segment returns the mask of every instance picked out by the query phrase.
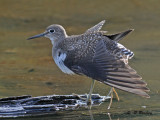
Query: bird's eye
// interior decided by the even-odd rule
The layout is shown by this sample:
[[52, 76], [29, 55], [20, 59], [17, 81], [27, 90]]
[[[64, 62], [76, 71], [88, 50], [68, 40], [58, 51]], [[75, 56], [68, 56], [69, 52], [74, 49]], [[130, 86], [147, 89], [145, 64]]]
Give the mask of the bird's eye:
[[50, 29], [49, 32], [52, 33], [56, 31], [54, 29]]

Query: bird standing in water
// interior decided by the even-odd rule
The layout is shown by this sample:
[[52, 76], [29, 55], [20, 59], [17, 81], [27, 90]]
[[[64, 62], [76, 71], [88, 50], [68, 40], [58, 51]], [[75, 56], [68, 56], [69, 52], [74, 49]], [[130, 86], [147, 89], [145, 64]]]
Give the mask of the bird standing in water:
[[[52, 51], [52, 55], [55, 62], [62, 72], [72, 75], [75, 74], [89, 76], [92, 80], [92, 82], [89, 94], [87, 99], [87, 103], [91, 103], [91, 97], [94, 86], [95, 80], [99, 81], [107, 85], [111, 86], [111, 93], [116, 90], [113, 88], [115, 88], [132, 93], [136, 94], [143, 97], [149, 98], [149, 96], [146, 92], [150, 90], [145, 86], [147, 85], [137, 73], [137, 72], [128, 65], [128, 59], [130, 59], [134, 56], [133, 52], [126, 48], [118, 42], [129, 33], [133, 30], [128, 30], [123, 32], [111, 35], [104, 34], [108, 31], [100, 31], [105, 21], [101, 21], [101, 22], [87, 30], [84, 34], [68, 36], [65, 30], [61, 25], [55, 24], [51, 25], [47, 27], [45, 32], [28, 38], [27, 40], [42, 37], [46, 37], [50, 39], [53, 46]], [[113, 97], [113, 94], [110, 95]]]

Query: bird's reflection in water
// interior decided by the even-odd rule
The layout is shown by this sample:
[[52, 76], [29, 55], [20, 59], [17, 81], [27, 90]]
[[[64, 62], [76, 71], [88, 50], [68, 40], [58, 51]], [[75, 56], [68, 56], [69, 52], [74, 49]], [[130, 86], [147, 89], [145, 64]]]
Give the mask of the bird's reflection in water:
[[[91, 109], [88, 110], [90, 117], [91, 120], [95, 120]], [[107, 112], [106, 117], [107, 115], [106, 120], [110, 119], [108, 120], [112, 120], [111, 115], [112, 114], [108, 113]], [[117, 120], [120, 120], [118, 117]], [[107, 119], [107, 117], [108, 117], [108, 118]]]
[[95, 120], [94, 119], [91, 109], [90, 108], [89, 112], [91, 120]]

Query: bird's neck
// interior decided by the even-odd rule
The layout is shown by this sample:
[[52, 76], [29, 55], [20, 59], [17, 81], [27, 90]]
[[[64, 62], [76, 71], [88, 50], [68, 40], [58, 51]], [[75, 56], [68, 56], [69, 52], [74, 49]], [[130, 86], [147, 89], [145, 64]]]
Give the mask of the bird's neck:
[[68, 37], [68, 36], [65, 30], [63, 31], [59, 34], [58, 33], [55, 37], [54, 35], [47, 38], [49, 38], [50, 39], [53, 46], [57, 45], [57, 44], [62, 42], [62, 41]]
[[63, 36], [62, 38], [62, 35], [59, 39], [58, 37], [56, 38], [54, 37], [48, 39], [50, 39], [53, 46], [56, 46], [68, 37], [67, 35]]

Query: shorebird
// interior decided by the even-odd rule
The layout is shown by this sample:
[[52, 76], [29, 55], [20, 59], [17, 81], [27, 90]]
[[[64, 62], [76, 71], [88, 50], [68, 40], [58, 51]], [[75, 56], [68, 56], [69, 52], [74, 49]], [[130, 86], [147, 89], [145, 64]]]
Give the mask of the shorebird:
[[[91, 97], [94, 86], [95, 80], [96, 80], [112, 87], [110, 93], [116, 92], [114, 88], [115, 88], [132, 93], [136, 94], [143, 97], [147, 98], [151, 97], [146, 93], [150, 90], [146, 87], [147, 83], [142, 80], [141, 76], [137, 74], [137, 72], [128, 65], [128, 60], [134, 56], [134, 53], [128, 49], [118, 42], [127, 35], [134, 30], [130, 29], [116, 34], [106, 35], [107, 31], [100, 31], [106, 20], [104, 20], [89, 29], [82, 34], [78, 35], [74, 35], [68, 36], [65, 30], [61, 25], [55, 24], [51, 25], [46, 28], [45, 32], [28, 38], [28, 40], [41, 37], [45, 37], [50, 39], [53, 46], [52, 51], [52, 55], [55, 62], [62, 72], [72, 75], [76, 74], [81, 75], [89, 76], [92, 80], [92, 82], [89, 94], [87, 98], [87, 103], [91, 103]], [[114, 96], [111, 94], [111, 98]]]

